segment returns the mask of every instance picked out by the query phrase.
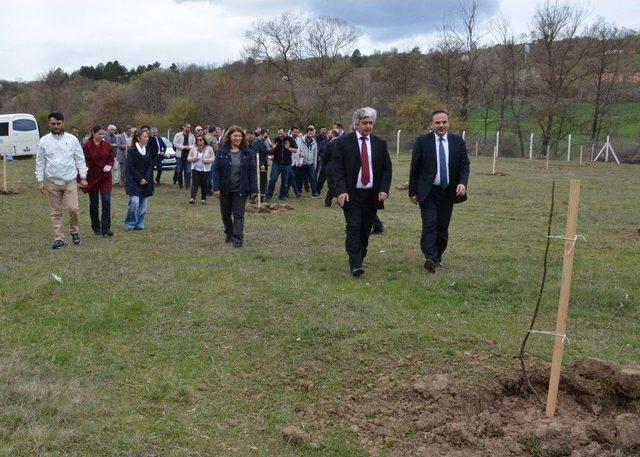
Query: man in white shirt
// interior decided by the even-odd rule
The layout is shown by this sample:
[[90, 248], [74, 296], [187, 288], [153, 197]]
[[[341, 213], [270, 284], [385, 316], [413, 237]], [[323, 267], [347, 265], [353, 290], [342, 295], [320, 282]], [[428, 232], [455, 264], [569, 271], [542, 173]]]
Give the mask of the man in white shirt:
[[[51, 248], [56, 249], [64, 247], [64, 235], [62, 230], [63, 214], [63, 206], [69, 212], [70, 222], [70, 233], [74, 244], [79, 245], [81, 241], [79, 236], [78, 223], [79, 210], [77, 189], [86, 187], [87, 168], [82, 148], [77, 138], [69, 133], [64, 132], [64, 118], [61, 112], [51, 112], [48, 117], [49, 125], [51, 132], [41, 138], [37, 149], [35, 174], [38, 182], [40, 192], [48, 196], [50, 211], [54, 234], [54, 242]], [[79, 174], [81, 180], [79, 184], [75, 181]]]

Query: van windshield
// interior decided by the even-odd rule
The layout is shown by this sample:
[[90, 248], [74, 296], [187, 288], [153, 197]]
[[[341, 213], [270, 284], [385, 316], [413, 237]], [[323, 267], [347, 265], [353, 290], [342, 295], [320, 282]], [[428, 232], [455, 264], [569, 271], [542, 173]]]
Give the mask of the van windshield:
[[37, 129], [37, 125], [36, 125], [35, 121], [34, 121], [30, 119], [17, 119], [12, 122], [12, 127], [14, 131], [32, 131]]

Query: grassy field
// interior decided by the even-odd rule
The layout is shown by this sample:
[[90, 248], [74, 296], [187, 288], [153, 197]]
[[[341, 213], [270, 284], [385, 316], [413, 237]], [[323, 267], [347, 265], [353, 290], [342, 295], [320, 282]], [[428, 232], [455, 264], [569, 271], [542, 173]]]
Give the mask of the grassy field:
[[[81, 195], [81, 246], [52, 252], [47, 200], [36, 191], [32, 159], [10, 163], [10, 185], [25, 192], [0, 199], [0, 456], [60, 455], [204, 456], [214, 455], [291, 456], [295, 455], [358, 456], [367, 454], [350, 429], [337, 421], [306, 422], [310, 409], [321, 417], [360, 384], [374, 381], [376, 370], [394, 369], [399, 359], [423, 361], [396, 369], [398, 377], [458, 362], [463, 351], [515, 354], [531, 314], [539, 286], [551, 181], [556, 179], [557, 195], [553, 234], [564, 235], [569, 178], [583, 180], [578, 228], [588, 241], [577, 244], [565, 363], [588, 354], [624, 364], [640, 361], [640, 239], [639, 166], [602, 164], [579, 167], [575, 164], [553, 163], [547, 172], [540, 161], [503, 160], [499, 167], [507, 176], [489, 176], [490, 160], [473, 158], [469, 201], [455, 209], [444, 269], [433, 277], [425, 273], [419, 248], [420, 218], [403, 191], [392, 191], [386, 210], [380, 213], [387, 230], [372, 238], [368, 271], [358, 280], [348, 274], [341, 212], [308, 197], [292, 202], [295, 210], [280, 214], [248, 214], [245, 231], [245, 247], [240, 251], [224, 245], [217, 201], [190, 207], [186, 192], [164, 184], [150, 200], [147, 231], [124, 233], [123, 224], [126, 201], [122, 188], [113, 188], [114, 237], [106, 240], [91, 234], [87, 196]], [[548, 281], [537, 329], [553, 330], [559, 293], [562, 241], [552, 241]], [[321, 435], [322, 449], [286, 446], [279, 431], [289, 424]], [[552, 341], [546, 336], [533, 336], [529, 348], [532, 355], [549, 361]], [[394, 163], [394, 187], [408, 180], [407, 156]], [[292, 381], [302, 369], [312, 385], [301, 386]], [[63, 284], [52, 280], [52, 273], [63, 277]]]

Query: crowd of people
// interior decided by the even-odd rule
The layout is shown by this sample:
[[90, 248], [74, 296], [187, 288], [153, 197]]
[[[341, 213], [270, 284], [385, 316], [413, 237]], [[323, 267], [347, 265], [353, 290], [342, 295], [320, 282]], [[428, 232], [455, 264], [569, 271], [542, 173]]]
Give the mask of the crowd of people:
[[[272, 138], [267, 129], [248, 131], [235, 124], [224, 130], [215, 126], [196, 126], [194, 134], [189, 123], [184, 123], [172, 142], [176, 163], [172, 184], [190, 190], [189, 204], [194, 205], [199, 191], [201, 204], [205, 204], [208, 196], [215, 196], [219, 201], [226, 242], [238, 248], [243, 246], [244, 213], [247, 200], [254, 202], [258, 198], [271, 203], [280, 179], [278, 199], [285, 202], [292, 195], [298, 199], [306, 192], [313, 198], [320, 198], [326, 183], [325, 206], [330, 207], [335, 199], [343, 210], [346, 222], [345, 245], [351, 274], [356, 277], [364, 273], [369, 236], [384, 231], [376, 210], [383, 208], [391, 186], [392, 166], [385, 140], [373, 134], [377, 114], [375, 110], [367, 107], [354, 111], [350, 134], [338, 122], [331, 129], [308, 126], [304, 131], [295, 126], [288, 131], [281, 127]], [[148, 200], [161, 183], [164, 158], [168, 148], [155, 127], [143, 126], [137, 129], [127, 125], [119, 135], [116, 126], [95, 126], [84, 139], [77, 132], [65, 133], [63, 113], [53, 112], [48, 115], [50, 133], [41, 138], [36, 157], [36, 176], [40, 191], [48, 196], [54, 235], [53, 249], [64, 248], [63, 209], [69, 212], [72, 243], [81, 244], [78, 226], [78, 188], [88, 194], [91, 225], [96, 236], [111, 237], [111, 194], [114, 183], [125, 188], [128, 204], [124, 225], [125, 231], [144, 230]], [[469, 162], [463, 138], [448, 132], [448, 112], [436, 109], [431, 118], [431, 132], [418, 138], [413, 150], [409, 181], [409, 197], [413, 203], [420, 205], [422, 220], [421, 248], [426, 258], [424, 266], [430, 272], [436, 272], [447, 244], [449, 224], [454, 203], [466, 200], [466, 187], [469, 177]]]

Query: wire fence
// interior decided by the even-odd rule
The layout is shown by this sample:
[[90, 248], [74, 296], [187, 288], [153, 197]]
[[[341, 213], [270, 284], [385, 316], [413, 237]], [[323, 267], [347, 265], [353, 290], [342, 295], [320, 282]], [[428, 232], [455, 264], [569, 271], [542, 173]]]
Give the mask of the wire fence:
[[[559, 140], [553, 139], [549, 145], [549, 160], [580, 161], [580, 153], [584, 162], [594, 159], [605, 145], [606, 137], [599, 140], [593, 145], [587, 137], [580, 135], [571, 135], [571, 140], [568, 135]], [[530, 158], [537, 159], [546, 158], [546, 148], [542, 150], [542, 140], [540, 134], [534, 133], [532, 142], [531, 132], [524, 133], [522, 144], [516, 135], [506, 131], [500, 133], [499, 144], [499, 157]], [[398, 130], [382, 130], [374, 133], [387, 141], [390, 154], [404, 156], [411, 153], [416, 138], [426, 132], [422, 130], [411, 131], [401, 130], [398, 136]], [[453, 131], [453, 133], [464, 135], [469, 156], [492, 157], [496, 142], [496, 131], [486, 135], [475, 133]], [[640, 163], [640, 141], [614, 137], [610, 137], [610, 144], [621, 163]], [[598, 159], [604, 161], [604, 154]], [[611, 155], [608, 160], [615, 161]]]

